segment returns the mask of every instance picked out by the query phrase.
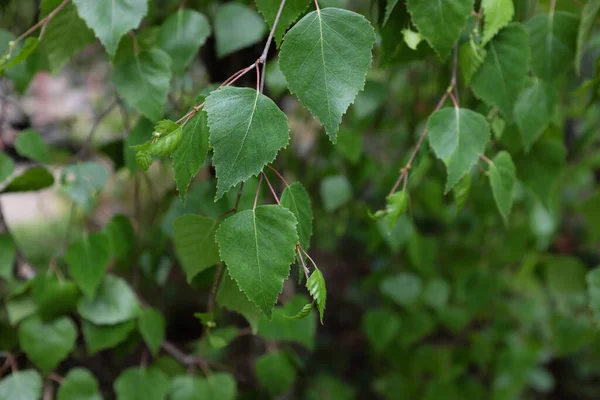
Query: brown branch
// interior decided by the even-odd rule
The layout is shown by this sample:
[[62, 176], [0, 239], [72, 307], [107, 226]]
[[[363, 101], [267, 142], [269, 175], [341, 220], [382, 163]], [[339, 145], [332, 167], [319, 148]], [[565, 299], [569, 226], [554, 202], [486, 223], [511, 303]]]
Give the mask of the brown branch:
[[266, 61], [267, 57], [274, 35], [276, 29], [284, 7], [286, 0], [282, 0], [281, 2], [272, 27], [262, 53], [260, 57], [257, 61], [257, 63], [263, 63], [261, 83], [259, 91], [262, 93], [264, 89], [265, 76], [266, 72]]

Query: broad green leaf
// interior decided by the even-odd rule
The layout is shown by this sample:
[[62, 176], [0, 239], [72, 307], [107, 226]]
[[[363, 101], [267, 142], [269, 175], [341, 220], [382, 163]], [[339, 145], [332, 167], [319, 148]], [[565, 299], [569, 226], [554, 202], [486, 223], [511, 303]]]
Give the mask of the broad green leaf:
[[575, 15], [561, 11], [547, 14], [540, 14], [527, 21], [526, 26], [529, 32], [531, 51], [531, 67], [536, 76], [547, 81], [553, 81], [565, 73], [572, 65], [575, 56], [576, 40], [579, 21]]
[[493, 159], [488, 172], [493, 195], [497, 206], [505, 223], [508, 224], [508, 217], [512, 208], [514, 193], [514, 189], [516, 178], [516, 171], [515, 166], [509, 153], [505, 151], [501, 151]]
[[88, 354], [92, 355], [102, 350], [113, 348], [126, 340], [135, 329], [135, 322], [132, 320], [121, 323], [110, 325], [96, 325], [86, 320], [82, 320], [82, 331]]
[[136, 318], [139, 312], [139, 305], [136, 295], [124, 279], [106, 274], [94, 299], [83, 298], [78, 305], [78, 310], [81, 316], [91, 322], [98, 325], [109, 325], [127, 321]]
[[552, 256], [545, 262], [545, 276], [548, 289], [553, 296], [558, 299], [566, 297], [585, 293], [586, 289], [586, 278], [587, 268], [579, 259], [567, 256]]
[[295, 259], [295, 250], [298, 237], [296, 230], [297, 221], [294, 215], [287, 209], [277, 205], [265, 205], [252, 210], [245, 210], [234, 215], [222, 222], [216, 233], [216, 239], [219, 246], [221, 257], [226, 264], [230, 275], [250, 300], [256, 304], [267, 317], [271, 318], [274, 305], [283, 287], [283, 282], [289, 275], [290, 265]]
[[154, 128], [151, 140], [148, 141], [140, 145], [134, 146], [131, 148], [138, 152], [142, 152], [150, 155], [167, 156], [173, 153], [177, 149], [181, 142], [182, 136], [182, 130], [181, 126], [169, 120], [165, 119], [158, 122]]
[[458, 210], [462, 209], [468, 198], [470, 192], [472, 180], [472, 176], [469, 172], [460, 179], [453, 189], [453, 194], [456, 205]]
[[308, 316], [312, 310], [313, 306], [314, 306], [314, 302], [313, 302], [305, 305], [304, 305], [300, 311], [294, 315], [289, 316], [285, 316], [285, 318], [292, 320], [296, 320], [304, 318]]
[[48, 276], [38, 275], [35, 279], [32, 288], [32, 293], [38, 307], [38, 311], [41, 318], [45, 321], [53, 320], [57, 317], [70, 313], [74, 310], [80, 297], [79, 289], [75, 283], [58, 279], [54, 276], [46, 275]]
[[528, 154], [521, 154], [514, 159], [518, 177], [529, 190], [542, 202], [547, 206], [551, 204], [556, 190], [566, 164], [566, 150], [563, 144], [557, 140], [543, 139], [537, 141], [533, 146]]
[[295, 342], [300, 344], [311, 350], [314, 348], [317, 322], [317, 312], [311, 311], [308, 317], [296, 320], [291, 320], [285, 317], [295, 313], [305, 305], [309, 300], [306, 296], [296, 295], [283, 306], [279, 306], [274, 309], [271, 321], [266, 316], [262, 315], [259, 322], [258, 334], [267, 340], [276, 341]]
[[[136, 161], [136, 151], [131, 148], [135, 146], [144, 144], [147, 140], [150, 134], [153, 132], [154, 124], [146, 118], [140, 118], [125, 141], [123, 149], [124, 154], [125, 166], [133, 173], [138, 169], [138, 165]], [[151, 164], [151, 157], [150, 162]]]
[[581, 18], [578, 31], [576, 44], [575, 67], [578, 74], [579, 74], [581, 69], [581, 62], [586, 45], [586, 42], [593, 30], [597, 16], [600, 11], [600, 0], [588, 0], [582, 9], [581, 14]]
[[587, 273], [586, 278], [587, 285], [590, 301], [590, 307], [593, 311], [596, 322], [600, 322], [600, 267], [597, 267]]
[[27, 60], [30, 55], [37, 49], [39, 41], [38, 38], [33, 37], [29, 37], [24, 41], [22, 46], [17, 45], [13, 47], [9, 46], [9, 50], [8, 54], [0, 58], [0, 73], [7, 69], [18, 65]]
[[167, 100], [172, 75], [171, 68], [171, 59], [165, 51], [157, 48], [151, 48], [140, 51], [137, 55], [134, 51], [114, 64], [111, 76], [111, 81], [115, 86], [118, 93], [125, 101], [129, 105], [151, 120], [156, 121], [161, 117]]
[[290, 389], [296, 380], [296, 371], [294, 366], [284, 352], [274, 352], [265, 354], [258, 358], [254, 365], [255, 372], [259, 385], [264, 388], [273, 396], [279, 395], [284, 393]]
[[233, 281], [228, 272], [224, 272], [217, 294], [216, 301], [219, 306], [240, 314], [247, 320], [251, 327], [254, 335], [258, 330], [258, 326], [259, 320], [262, 314], [259, 308], [247, 298], [245, 294], [241, 292], [237, 284]]
[[150, 368], [141, 367], [137, 368], [131, 368], [127, 369], [119, 376], [114, 384], [114, 389], [118, 400], [165, 400], [169, 390], [169, 380], [167, 376], [159, 370], [155, 368]]
[[148, 12], [148, 0], [73, 0], [79, 15], [94, 32], [104, 46], [111, 57], [115, 56], [121, 37], [129, 31], [138, 27], [142, 19]]
[[[306, 0], [290, 0], [286, 2], [279, 19], [278, 24], [275, 30], [274, 37], [278, 46], [279, 46], [286, 31], [307, 8], [310, 4], [310, 1]], [[272, 28], [274, 22], [280, 6], [281, 2], [280, 0], [257, 0], [256, 5], [259, 12], [262, 13], [267, 23], [269, 28]]]
[[479, 69], [483, 63], [487, 55], [487, 51], [478, 43], [470, 37], [470, 41], [466, 41], [459, 47], [458, 54], [458, 61], [464, 80], [467, 85], [470, 84], [472, 77]]
[[185, 201], [185, 195], [192, 179], [198, 172], [204, 163], [207, 155], [209, 144], [209, 131], [206, 112], [203, 110], [194, 115], [183, 127], [181, 143], [175, 151], [171, 154], [177, 187], [181, 199]]
[[320, 270], [316, 266], [314, 270], [306, 282], [306, 286], [315, 302], [317, 303], [317, 307], [319, 311], [321, 324], [323, 324], [323, 320], [324, 312], [326, 307], [327, 293], [326, 287], [325, 280]]
[[6, 302], [6, 310], [9, 322], [11, 326], [15, 326], [21, 321], [37, 312], [37, 306], [35, 302], [31, 296], [27, 295], [22, 295], [11, 298]]
[[14, 171], [15, 164], [11, 157], [4, 152], [0, 152], [0, 185], [4, 181], [11, 176]]
[[313, 217], [310, 198], [305, 188], [298, 181], [285, 188], [281, 196], [280, 202], [282, 206], [290, 210], [295, 216], [298, 222], [297, 229], [300, 243], [305, 250], [308, 250], [313, 229], [312, 224]]
[[355, 391], [351, 385], [335, 377], [324, 374], [320, 374], [316, 378], [305, 391], [305, 395], [304, 400], [355, 400], [356, 398]]
[[427, 124], [429, 142], [435, 153], [446, 165], [448, 177], [445, 188], [445, 192], [451, 190], [464, 175], [468, 173], [484, 151], [485, 147], [491, 136], [487, 120], [481, 115], [468, 109], [456, 108], [445, 108], [432, 114]]
[[110, 253], [117, 261], [126, 262], [124, 263], [130, 262], [136, 245], [135, 231], [128, 217], [120, 214], [116, 214], [111, 219], [104, 227], [103, 233], [107, 235], [110, 241]]
[[92, 208], [96, 196], [104, 187], [108, 178], [108, 173], [105, 167], [101, 164], [97, 162], [82, 162], [65, 167], [61, 174], [61, 183], [68, 196], [76, 203], [88, 211]]
[[69, 273], [81, 289], [85, 296], [89, 298], [93, 298], [105, 275], [110, 258], [111, 246], [109, 237], [103, 233], [93, 233], [75, 242], [71, 243], [68, 248], [65, 255], [65, 260], [69, 268]]
[[397, 314], [393, 312], [385, 310], [370, 309], [363, 315], [362, 328], [364, 333], [369, 343], [375, 351], [379, 353], [386, 349], [399, 334], [401, 325], [401, 321]]
[[197, 215], [192, 215], [188, 214], [178, 218], [173, 222], [174, 230], [174, 234], [173, 239], [175, 247], [176, 253], [182, 265], [184, 271], [189, 283], [199, 273], [208, 268], [219, 263], [220, 259], [217, 245], [215, 239], [215, 233], [219, 225], [219, 221]]
[[485, 18], [485, 22], [482, 41], [483, 45], [487, 44], [496, 34], [512, 20], [514, 13], [514, 9], [513, 0], [482, 0], [481, 5]]
[[[50, 69], [53, 73], [59, 72], [66, 63], [77, 53], [93, 41], [95, 37], [94, 33], [78, 15], [76, 7], [72, 4], [68, 4], [50, 20], [46, 28], [41, 44], [47, 56]], [[58, 2], [44, 0], [41, 6], [42, 12], [45, 16], [54, 9]]]
[[18, 331], [19, 345], [28, 357], [42, 372], [46, 374], [54, 370], [58, 364], [68, 356], [75, 347], [77, 335], [77, 329], [74, 323], [67, 317], [63, 317], [47, 323], [42, 322], [38, 317], [31, 317], [21, 324]]
[[326, 8], [308, 13], [285, 35], [279, 56], [279, 66], [285, 77], [291, 93], [296, 95], [300, 101], [323, 125], [331, 141], [335, 144], [337, 134], [343, 115], [364, 86], [366, 74], [371, 64], [371, 50], [375, 42], [374, 30], [368, 21], [361, 15], [345, 10], [333, 8]]
[[382, 24], [382, 25], [386, 25], [396, 6], [398, 2], [398, 0], [386, 0], [385, 10], [383, 19]]
[[153, 355], [156, 355], [160, 349], [165, 337], [166, 324], [164, 318], [160, 312], [152, 308], [147, 308], [140, 313], [138, 322], [140, 334], [149, 348]]
[[226, 373], [218, 372], [211, 374], [206, 378], [194, 376], [177, 376], [172, 380], [169, 400], [234, 400], [236, 396], [236, 381], [232, 376]]
[[415, 302], [420, 295], [422, 290], [422, 280], [417, 276], [411, 273], [399, 273], [399, 274], [389, 277], [383, 280], [380, 285], [380, 289], [382, 293], [390, 298], [398, 304], [402, 306], [407, 306]]
[[41, 190], [51, 186], [54, 184], [54, 177], [48, 170], [43, 167], [32, 167], [14, 178], [2, 191], [2, 193], [11, 193], [33, 191]]
[[386, 221], [388, 225], [388, 230], [391, 232], [396, 224], [400, 216], [404, 214], [408, 207], [408, 194], [405, 190], [401, 190], [386, 197], [387, 203], [385, 212], [386, 214]]
[[520, 131], [525, 149], [528, 151], [536, 140], [541, 136], [552, 119], [556, 105], [556, 97], [555, 90], [552, 85], [540, 79], [534, 78], [528, 84], [521, 92], [516, 102], [514, 111], [515, 119]]
[[164, 51], [168, 53], [172, 60], [172, 69], [175, 74], [182, 74], [191, 63], [201, 47], [205, 42], [211, 32], [210, 25], [206, 17], [202, 14], [192, 10], [180, 9], [174, 13], [162, 24], [158, 33], [158, 44]]
[[423, 293], [424, 302], [430, 306], [435, 309], [440, 309], [446, 306], [450, 296], [450, 292], [451, 288], [449, 284], [444, 280], [440, 278], [436, 278], [426, 283]]
[[49, 148], [38, 132], [28, 129], [23, 131], [16, 137], [14, 145], [18, 154], [22, 156], [41, 163], [48, 163], [50, 160]]
[[226, 87], [213, 92], [207, 97], [205, 109], [208, 115], [208, 124], [210, 128], [210, 145], [213, 149], [213, 163], [216, 169], [217, 183], [217, 192], [215, 200], [219, 199], [233, 186], [261, 172], [265, 165], [272, 162], [280, 149], [286, 147], [289, 141], [289, 128], [286, 116], [271, 99], [250, 88]]
[[24, 370], [16, 371], [0, 380], [0, 399], [5, 400], [39, 400], [42, 395], [42, 387], [43, 383], [42, 378], [36, 370], [32, 369], [28, 369]]
[[412, 17], [412, 21], [442, 60], [444, 60], [448, 57], [464, 26], [473, 9], [474, 4], [473, 0], [447, 0], [443, 1], [433, 0], [408, 0], [407, 3], [408, 10]]
[[352, 199], [352, 188], [348, 178], [342, 175], [337, 175], [335, 176], [328, 176], [321, 181], [320, 190], [323, 205], [326, 211], [331, 212], [339, 208]]
[[499, 33], [486, 47], [487, 54], [483, 63], [474, 75], [471, 82], [472, 89], [475, 95], [489, 105], [497, 107], [508, 120], [512, 119], [514, 104], [525, 82], [529, 66], [530, 56], [527, 33], [521, 24], [513, 23], [502, 29]]
[[0, 236], [0, 278], [7, 282], [14, 280], [14, 266], [16, 255], [16, 248], [12, 238], [9, 234], [1, 233]]
[[244, 4], [233, 2], [221, 4], [217, 9], [214, 20], [214, 30], [216, 45], [217, 56], [220, 58], [224, 57], [239, 50], [250, 46], [260, 41], [266, 32], [266, 28], [262, 19], [258, 13]]
[[64, 378], [57, 393], [57, 400], [102, 400], [103, 398], [99, 391], [98, 382], [91, 372], [83, 368], [72, 368]]

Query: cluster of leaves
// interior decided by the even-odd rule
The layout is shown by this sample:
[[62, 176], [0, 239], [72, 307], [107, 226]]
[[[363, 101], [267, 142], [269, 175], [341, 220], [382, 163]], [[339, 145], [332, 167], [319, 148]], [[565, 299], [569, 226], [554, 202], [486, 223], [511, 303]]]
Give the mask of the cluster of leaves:
[[[57, 399], [100, 398], [112, 389], [119, 399], [235, 399], [240, 382], [227, 372], [212, 373], [246, 331], [263, 339], [270, 351], [251, 360], [259, 390], [273, 397], [286, 392], [311, 372], [301, 355], [316, 348], [317, 319], [327, 323], [325, 276], [335, 276], [335, 328], [351, 326], [366, 340], [337, 349], [318, 348], [330, 373], [318, 375], [302, 388], [305, 398], [353, 398], [366, 392], [384, 399], [412, 398], [443, 399], [515, 398], [527, 392], [551, 392], [555, 378], [547, 367], [551, 360], [577, 360], [579, 379], [598, 372], [596, 316], [600, 309], [598, 265], [598, 229], [597, 152], [600, 76], [586, 61], [598, 59], [598, 0], [566, 5], [552, 1], [474, 0], [375, 1], [369, 20], [356, 12], [303, 0], [215, 3], [200, 12], [183, 6], [165, 16], [157, 3], [144, 0], [42, 0], [39, 22], [19, 37], [0, 29], [0, 73], [12, 80], [16, 91], [25, 91], [35, 73], [45, 70], [58, 74], [73, 57], [98, 39], [111, 65], [110, 79], [125, 114], [135, 112], [140, 118], [120, 145], [121, 161], [107, 153], [116, 170], [124, 169], [136, 184], [144, 173], [152, 183], [160, 166], [171, 163], [176, 191], [148, 222], [118, 214], [93, 233], [70, 230], [79, 212], [87, 219], [97, 207], [110, 175], [104, 163], [61, 155], [34, 130], [20, 132], [13, 147], [29, 166], [16, 177], [13, 158], [0, 152], [1, 193], [35, 191], [55, 186], [50, 166], [61, 165], [59, 188], [73, 204], [65, 245], [25, 279], [14, 267], [24, 255], [10, 231], [0, 234], [0, 280], [5, 311], [0, 316], [0, 344], [6, 361], [0, 372], [13, 371], [0, 382], [0, 399], [37, 399], [52, 380], [60, 381]], [[208, 297], [206, 309], [196, 315], [205, 330], [188, 355], [166, 340], [169, 322], [154, 291], [165, 293], [190, 290]], [[183, 79], [214, 37], [215, 55], [220, 61], [259, 47], [262, 51], [222, 83], [208, 83], [182, 101], [185, 116], [169, 103], [174, 80]], [[290, 128], [313, 115], [326, 133], [315, 139], [324, 151], [299, 161], [278, 154], [290, 144]], [[108, 351], [123, 366], [115, 380], [103, 381], [93, 367], [78, 361]], [[320, 271], [308, 250], [329, 252], [353, 267], [345, 279], [341, 269]], [[355, 388], [338, 377], [362, 378], [360, 368], [343, 369], [368, 348], [373, 366]], [[294, 264], [307, 294], [290, 295], [283, 289]], [[185, 290], [168, 282], [174, 258], [188, 281]], [[564, 251], [557, 239], [561, 235], [583, 244], [585, 250]], [[282, 96], [304, 107], [286, 114], [280, 109]], [[224, 309], [242, 315], [250, 327], [238, 329]], [[303, 177], [290, 185], [274, 165], [276, 159], [289, 175]], [[370, 273], [339, 289], [364, 264]], [[385, 208], [372, 214], [366, 211], [380, 205], [391, 185]], [[572, 119], [579, 123], [571, 138], [565, 128]], [[216, 179], [196, 177], [202, 169], [213, 171]], [[142, 361], [133, 367], [126, 359], [136, 353]], [[249, 87], [235, 86], [257, 72]], [[560, 224], [574, 219], [580, 232]], [[139, 288], [139, 270], [150, 288]], [[262, 199], [266, 186], [275, 205]], [[316, 191], [322, 201], [310, 201]], [[252, 398], [255, 389], [243, 389]], [[200, 365], [204, 378], [194, 372]]]

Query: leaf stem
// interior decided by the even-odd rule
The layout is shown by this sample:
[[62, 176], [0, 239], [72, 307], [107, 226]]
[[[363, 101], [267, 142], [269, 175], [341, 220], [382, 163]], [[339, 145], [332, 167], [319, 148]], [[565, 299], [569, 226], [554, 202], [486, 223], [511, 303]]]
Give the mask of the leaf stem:
[[286, 180], [275, 168], [268, 164], [267, 163], [267, 167], [273, 171], [282, 181], [286, 186], [287, 187], [289, 187], [290, 186]]
[[489, 165], [492, 165], [493, 163], [493, 161], [492, 161], [487, 157], [483, 154], [482, 155], [481, 153], [479, 157]]
[[216, 299], [217, 290], [223, 274], [224, 266], [224, 262], [220, 262], [217, 269], [214, 280], [211, 286], [207, 312], [213, 315], [212, 319], [214, 320], [214, 315]]
[[314, 3], [316, 7], [316, 9], [320, 14], [320, 8], [318, 4], [318, 1], [316, 0], [314, 0]]
[[258, 198], [260, 190], [261, 185], [263, 180], [263, 174], [261, 174], [260, 177], [259, 182], [257, 186], [254, 202], [253, 207], [253, 209], [256, 209]]
[[280, 205], [280, 201], [277, 195], [268, 178], [264, 172], [261, 172], [262, 175], [267, 183], [268, 186], [277, 204]]
[[300, 246], [299, 243], [296, 247], [297, 252], [301, 262], [305, 276], [308, 281], [309, 278], [309, 271], [304, 260], [300, 251]]
[[257, 61], [257, 64], [263, 64], [262, 73], [262, 77], [259, 92], [262, 93], [264, 89], [264, 85], [266, 70], [266, 61], [268, 54], [274, 35], [276, 29], [284, 7], [286, 0], [282, 0], [275, 18], [270, 32], [269, 33], [265, 46], [261, 55]]

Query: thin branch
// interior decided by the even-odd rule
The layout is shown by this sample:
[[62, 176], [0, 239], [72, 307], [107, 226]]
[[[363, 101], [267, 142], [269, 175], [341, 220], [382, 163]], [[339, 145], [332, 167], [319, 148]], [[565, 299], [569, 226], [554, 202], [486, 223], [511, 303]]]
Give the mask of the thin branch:
[[118, 102], [119, 101], [115, 100], [101, 113], [97, 116], [95, 121], [79, 151], [75, 157], [79, 160], [83, 160], [89, 148], [94, 135], [99, 127], [104, 118], [105, 118], [112, 112], [114, 108], [118, 106]]
[[261, 172], [261, 176], [265, 179], [270, 190], [277, 204], [280, 205], [280, 201], [277, 195], [268, 178], [264, 172]]
[[555, 11], [556, 4], [556, 0], [551, 0], [550, 4], [549, 13], [551, 15], [553, 15]]
[[318, 270], [317, 264], [315, 262], [306, 251], [302, 246], [299, 246], [299, 247], [306, 256], [311, 262], [316, 270], [317, 268]]
[[277, 13], [272, 27], [262, 53], [259, 59], [258, 58], [258, 63], [263, 64], [262, 72], [262, 76], [261, 83], [259, 91], [262, 93], [264, 89], [264, 85], [266, 72], [266, 61], [267, 57], [274, 35], [276, 29], [284, 7], [286, 0], [282, 0]]
[[237, 212], [243, 191], [244, 186], [244, 182], [242, 182], [239, 189], [236, 197], [236, 201], [234, 207], [234, 213]]
[[[217, 290], [223, 274], [224, 267], [224, 263], [222, 262], [218, 265], [214, 280], [211, 286], [207, 312], [210, 314], [213, 314], [215, 310], [216, 298]], [[214, 315], [211, 319], [214, 320]]]
[[458, 101], [453, 92], [452, 91], [447, 94], [450, 96], [450, 97], [455, 108], [456, 109], [460, 108], [459, 107]]
[[57, 384], [62, 384], [64, 378], [54, 372], [49, 374], [48, 379], [52, 380], [53, 381], [59, 383]]
[[262, 87], [260, 75], [260, 71], [258, 63], [255, 64], [256, 74], [256, 90], [257, 92], [260, 91], [260, 87]]

